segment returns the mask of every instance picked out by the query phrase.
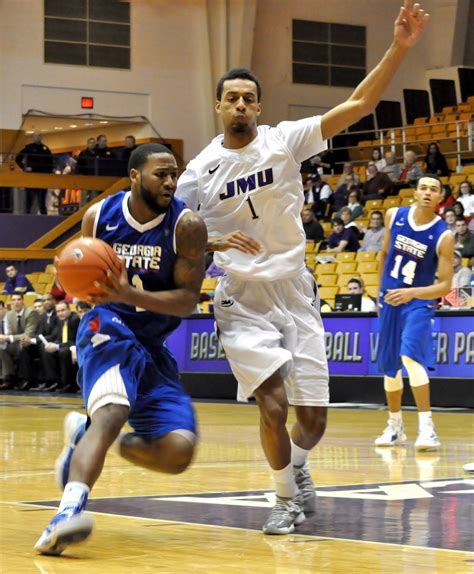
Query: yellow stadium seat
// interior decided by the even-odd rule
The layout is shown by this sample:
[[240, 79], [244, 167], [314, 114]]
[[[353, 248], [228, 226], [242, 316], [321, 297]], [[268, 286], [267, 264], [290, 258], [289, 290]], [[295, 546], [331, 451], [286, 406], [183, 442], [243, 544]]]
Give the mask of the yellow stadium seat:
[[367, 261], [359, 262], [357, 265], [357, 272], [362, 274], [371, 273], [377, 273], [379, 264], [378, 261], [373, 260], [375, 261]]
[[470, 175], [470, 174], [474, 174], [474, 164], [469, 164], [471, 165], [465, 165], [464, 168], [464, 173]]
[[318, 275], [317, 280], [318, 285], [324, 286], [325, 287], [332, 286], [336, 286], [337, 284], [338, 275], [336, 274], [321, 274], [323, 275]]
[[357, 268], [357, 264], [356, 261], [341, 261], [343, 262], [338, 262], [337, 267], [337, 273], [340, 274], [347, 273], [351, 273], [355, 272]]
[[317, 275], [336, 273], [336, 263], [317, 263], [315, 267], [314, 274]]
[[466, 181], [466, 174], [462, 173], [457, 173], [459, 174], [452, 174], [449, 179], [449, 184], [452, 186], [458, 185], [464, 181]]
[[356, 261], [358, 262], [371, 261], [375, 261], [378, 254], [378, 252], [372, 252], [359, 251], [356, 255]]
[[363, 279], [366, 286], [374, 286], [374, 285], [378, 286], [379, 282], [379, 277], [378, 273], [367, 273], [363, 275]]
[[378, 286], [373, 285], [375, 286], [369, 285], [371, 286], [366, 286], [365, 291], [367, 294], [369, 296], [377, 300], [379, 295], [379, 290]]
[[319, 292], [320, 298], [325, 300], [326, 301], [330, 300], [334, 301], [335, 297], [335, 296], [339, 291], [339, 287], [335, 286], [323, 286], [319, 288]]
[[345, 289], [347, 288], [347, 283], [348, 285], [349, 280], [355, 277], [360, 277], [359, 273], [355, 272], [353, 273], [343, 274], [339, 275], [337, 282], [337, 284], [340, 288]]
[[313, 269], [316, 263], [315, 258], [315, 254], [313, 253], [306, 253], [305, 260], [305, 264], [312, 269]]
[[414, 193], [414, 189], [412, 188], [403, 188], [399, 190], [399, 197], [404, 198], [409, 197], [413, 197]]
[[365, 205], [366, 210], [378, 209], [378, 208], [382, 207], [383, 203], [383, 200], [381, 199], [378, 199], [374, 200], [368, 200]]
[[305, 251], [307, 254], [310, 253], [314, 253], [315, 249], [315, 247], [319, 244], [312, 241], [306, 241]]
[[401, 206], [408, 206], [412, 205], [417, 202], [416, 201], [414, 197], [405, 197], [407, 198], [403, 198]]
[[427, 117], [416, 117], [413, 123], [415, 125], [422, 125], [427, 123], [428, 119]]
[[210, 278], [204, 278], [201, 288], [201, 292], [212, 291], [214, 291], [217, 283], [217, 279], [216, 278], [212, 278], [208, 277]]
[[356, 253], [354, 252], [339, 252], [341, 253], [337, 253], [336, 258], [337, 261], [354, 261], [355, 259]]
[[388, 209], [394, 207], [399, 207], [401, 204], [402, 198], [400, 197], [389, 197], [383, 200], [383, 206]]
[[48, 284], [55, 278], [49, 273], [40, 273], [37, 279], [37, 283], [42, 284]]

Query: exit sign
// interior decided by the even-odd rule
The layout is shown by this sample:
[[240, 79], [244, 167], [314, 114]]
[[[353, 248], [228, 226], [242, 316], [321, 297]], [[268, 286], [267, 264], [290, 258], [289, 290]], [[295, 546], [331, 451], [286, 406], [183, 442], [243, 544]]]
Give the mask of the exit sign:
[[82, 97], [81, 100], [81, 108], [86, 109], [93, 109], [94, 105], [94, 98], [90, 97]]

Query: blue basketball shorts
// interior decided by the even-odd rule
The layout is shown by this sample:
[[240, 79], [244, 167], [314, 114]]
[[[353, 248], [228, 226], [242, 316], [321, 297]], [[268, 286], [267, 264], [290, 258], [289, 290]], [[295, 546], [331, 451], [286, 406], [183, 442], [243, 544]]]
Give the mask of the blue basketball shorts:
[[396, 307], [382, 302], [379, 318], [378, 368], [383, 374], [392, 377], [402, 368], [401, 356], [404, 355], [423, 365], [426, 369], [433, 370], [435, 366], [435, 353], [432, 332], [432, 322], [435, 314], [434, 307], [430, 304], [420, 305], [417, 299], [417, 306], [403, 305]]
[[118, 314], [98, 306], [82, 318], [77, 335], [77, 351], [79, 368], [78, 383], [81, 389], [89, 417], [99, 408], [107, 404], [122, 404], [130, 407], [129, 423], [137, 434], [150, 439], [159, 438], [174, 430], [182, 429], [196, 433], [196, 419], [190, 398], [182, 387], [175, 358], [165, 346], [145, 346], [127, 326]]

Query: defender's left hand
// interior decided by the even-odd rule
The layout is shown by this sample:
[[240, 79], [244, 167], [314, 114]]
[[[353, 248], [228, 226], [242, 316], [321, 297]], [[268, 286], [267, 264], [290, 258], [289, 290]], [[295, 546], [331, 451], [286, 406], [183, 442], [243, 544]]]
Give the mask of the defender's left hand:
[[122, 261], [122, 267], [120, 276], [114, 275], [110, 270], [107, 274], [108, 284], [103, 283], [98, 281], [94, 282], [94, 286], [100, 289], [103, 293], [99, 294], [89, 295], [87, 298], [88, 302], [92, 304], [114, 302], [127, 304], [133, 289], [129, 283], [127, 271], [125, 265], [125, 261]]
[[398, 289], [388, 290], [386, 296], [385, 294], [384, 301], [388, 304], [394, 306], [398, 306], [407, 303], [412, 300], [414, 296], [409, 288], [405, 289], [401, 288], [403, 289]]
[[400, 12], [395, 22], [394, 31], [394, 40], [398, 45], [406, 48], [410, 48], [418, 42], [429, 19], [429, 15], [421, 7], [419, 3], [412, 4], [412, 0], [405, 0], [404, 5], [400, 10]]

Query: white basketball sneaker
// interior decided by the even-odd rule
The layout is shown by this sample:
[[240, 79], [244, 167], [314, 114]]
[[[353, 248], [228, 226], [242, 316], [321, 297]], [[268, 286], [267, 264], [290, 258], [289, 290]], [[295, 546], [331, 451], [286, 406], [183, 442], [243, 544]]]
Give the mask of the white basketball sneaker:
[[402, 444], [407, 441], [407, 437], [404, 431], [403, 422], [399, 422], [389, 417], [387, 426], [379, 437], [376, 438], [374, 442], [375, 446], [393, 446]]
[[440, 447], [440, 442], [437, 436], [433, 422], [429, 421], [421, 426], [419, 428], [418, 436], [415, 443], [415, 449], [418, 451], [429, 451], [436, 450]]

